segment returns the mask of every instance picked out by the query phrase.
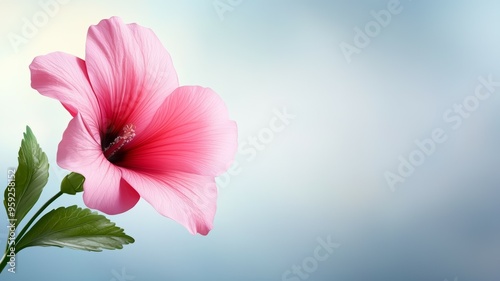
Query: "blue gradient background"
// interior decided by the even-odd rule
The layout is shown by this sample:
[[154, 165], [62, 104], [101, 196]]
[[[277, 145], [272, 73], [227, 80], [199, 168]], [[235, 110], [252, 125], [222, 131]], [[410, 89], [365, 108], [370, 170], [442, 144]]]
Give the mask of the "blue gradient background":
[[[70, 1], [16, 53], [9, 40], [8, 33], [20, 33], [24, 17], [30, 18], [41, 9], [37, 1], [0, 0], [0, 86], [1, 170], [0, 186], [6, 186], [7, 168], [16, 165], [17, 150], [26, 124], [31, 127], [51, 161], [51, 179], [39, 202], [45, 201], [55, 192], [64, 173], [55, 163], [56, 148], [70, 116], [57, 101], [43, 97], [30, 88], [28, 65], [35, 56], [61, 50], [83, 58], [87, 27], [115, 15], [153, 29], [171, 54], [182, 84], [207, 85], [218, 92], [227, 104], [232, 119], [238, 122], [241, 143], [265, 129], [274, 115], [273, 110], [285, 108], [296, 117], [253, 159], [241, 153], [236, 157], [241, 170], [221, 187], [214, 230], [206, 237], [190, 235], [182, 226], [157, 214], [151, 206], [141, 200], [133, 210], [111, 218], [137, 240], [122, 250], [92, 253], [56, 248], [28, 248], [17, 255], [17, 274], [3, 271], [0, 280], [114, 280], [113, 271], [124, 271], [137, 280], [237, 280], [241, 281], [282, 280], [282, 273], [311, 256], [317, 244], [316, 239], [329, 237], [342, 245], [309, 276], [308, 280], [385, 281], [392, 280], [421, 281], [466, 280], [496, 281], [500, 280], [500, 181], [499, 164], [500, 98], [494, 93], [455, 131], [442, 118], [443, 113], [473, 93], [480, 75], [500, 81], [500, 3], [496, 1], [400, 1], [403, 9], [360, 54], [353, 55], [351, 64], [347, 63], [339, 47], [340, 42], [352, 43], [355, 26], [362, 27], [372, 19], [370, 11], [384, 9], [389, 1], [244, 1], [220, 19], [211, 0], [197, 1]], [[400, 155], [406, 158], [416, 147], [413, 140], [428, 138], [434, 128], [443, 128], [449, 138], [392, 193], [384, 177], [386, 171], [396, 172]], [[84, 206], [80, 196], [67, 196], [55, 202], [54, 206], [76, 204]], [[3, 227], [0, 243], [4, 243], [7, 230]], [[0, 220], [6, 225], [6, 215], [0, 211]]]

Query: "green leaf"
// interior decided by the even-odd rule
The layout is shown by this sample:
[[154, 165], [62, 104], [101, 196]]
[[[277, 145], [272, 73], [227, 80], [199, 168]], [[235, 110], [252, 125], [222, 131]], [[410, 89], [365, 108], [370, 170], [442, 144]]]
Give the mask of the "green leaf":
[[4, 203], [9, 219], [16, 220], [18, 225], [21, 221], [32, 208], [39, 198], [44, 187], [47, 183], [49, 174], [49, 166], [47, 157], [38, 144], [37, 141], [30, 128], [27, 126], [18, 155], [18, 167], [13, 179], [9, 183], [4, 193]]
[[102, 249], [122, 249], [124, 244], [134, 243], [134, 239], [124, 233], [123, 229], [117, 226], [104, 216], [90, 210], [80, 208], [75, 205], [68, 207], [62, 207], [53, 210], [44, 215], [22, 238], [16, 245], [16, 249], [19, 251], [27, 247], [38, 246], [47, 246], [66, 247], [80, 250], [95, 251], [102, 251]]
[[73, 172], [65, 176], [61, 183], [61, 192], [72, 195], [74, 195], [79, 192], [83, 192], [83, 184], [85, 180], [84, 176], [80, 174]]

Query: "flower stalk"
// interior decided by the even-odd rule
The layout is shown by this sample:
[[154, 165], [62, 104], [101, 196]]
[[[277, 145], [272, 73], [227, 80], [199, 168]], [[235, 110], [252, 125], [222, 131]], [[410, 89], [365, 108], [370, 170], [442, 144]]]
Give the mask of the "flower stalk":
[[[30, 227], [45, 209], [58, 198], [65, 193], [60, 191], [59, 192], [49, 199], [35, 214], [28, 222], [23, 228], [15, 240], [15, 243], [10, 243], [8, 238], [6, 242], [6, 247], [3, 255], [0, 261], [0, 273], [3, 271], [9, 260], [8, 254], [9, 254], [11, 246], [15, 246], [22, 238], [22, 237]], [[17, 249], [13, 252], [16, 253], [18, 252]]]

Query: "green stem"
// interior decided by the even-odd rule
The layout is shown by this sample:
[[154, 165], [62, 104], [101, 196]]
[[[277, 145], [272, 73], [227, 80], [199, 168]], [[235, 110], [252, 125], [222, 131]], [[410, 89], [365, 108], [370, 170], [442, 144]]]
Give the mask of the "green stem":
[[30, 220], [24, 227], [21, 231], [17, 236], [16, 240], [16, 244], [17, 244], [25, 233], [33, 223], [40, 214], [53, 202], [59, 197], [64, 194], [64, 193], [60, 191], [56, 194], [45, 203]]
[[0, 264], [0, 273], [1, 273], [7, 264], [7, 249], [1, 259]]
[[[60, 191], [56, 194], [45, 203], [35, 214], [28, 222], [17, 236], [15, 243], [16, 244], [21, 240], [24, 235], [42, 212], [53, 202], [59, 197], [64, 194], [64, 193]], [[0, 261], [0, 273], [1, 273], [7, 264], [9, 259], [8, 260], [7, 255], [9, 251], [10, 246], [9, 244], [9, 240], [7, 239], [5, 252]], [[17, 253], [17, 248], [15, 252]]]

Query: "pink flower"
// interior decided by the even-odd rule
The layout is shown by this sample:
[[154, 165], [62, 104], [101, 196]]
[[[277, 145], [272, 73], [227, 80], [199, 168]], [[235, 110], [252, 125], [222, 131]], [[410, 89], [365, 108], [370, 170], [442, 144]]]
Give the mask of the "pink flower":
[[86, 61], [71, 55], [59, 52], [36, 57], [30, 66], [32, 87], [44, 95], [59, 100], [73, 117], [65, 131], [57, 152], [57, 162], [62, 168], [82, 174], [85, 178], [83, 199], [87, 206], [109, 214], [123, 213], [133, 207], [141, 197], [151, 204], [159, 213], [181, 223], [192, 233], [207, 234], [212, 227], [216, 206], [216, 188], [214, 177], [227, 170], [234, 157], [237, 146], [237, 130], [235, 122], [229, 120], [228, 112], [223, 102], [211, 89], [194, 86], [179, 87], [177, 76], [169, 54], [151, 30], [135, 24], [124, 24], [121, 19], [114, 17], [89, 28], [86, 47]]

